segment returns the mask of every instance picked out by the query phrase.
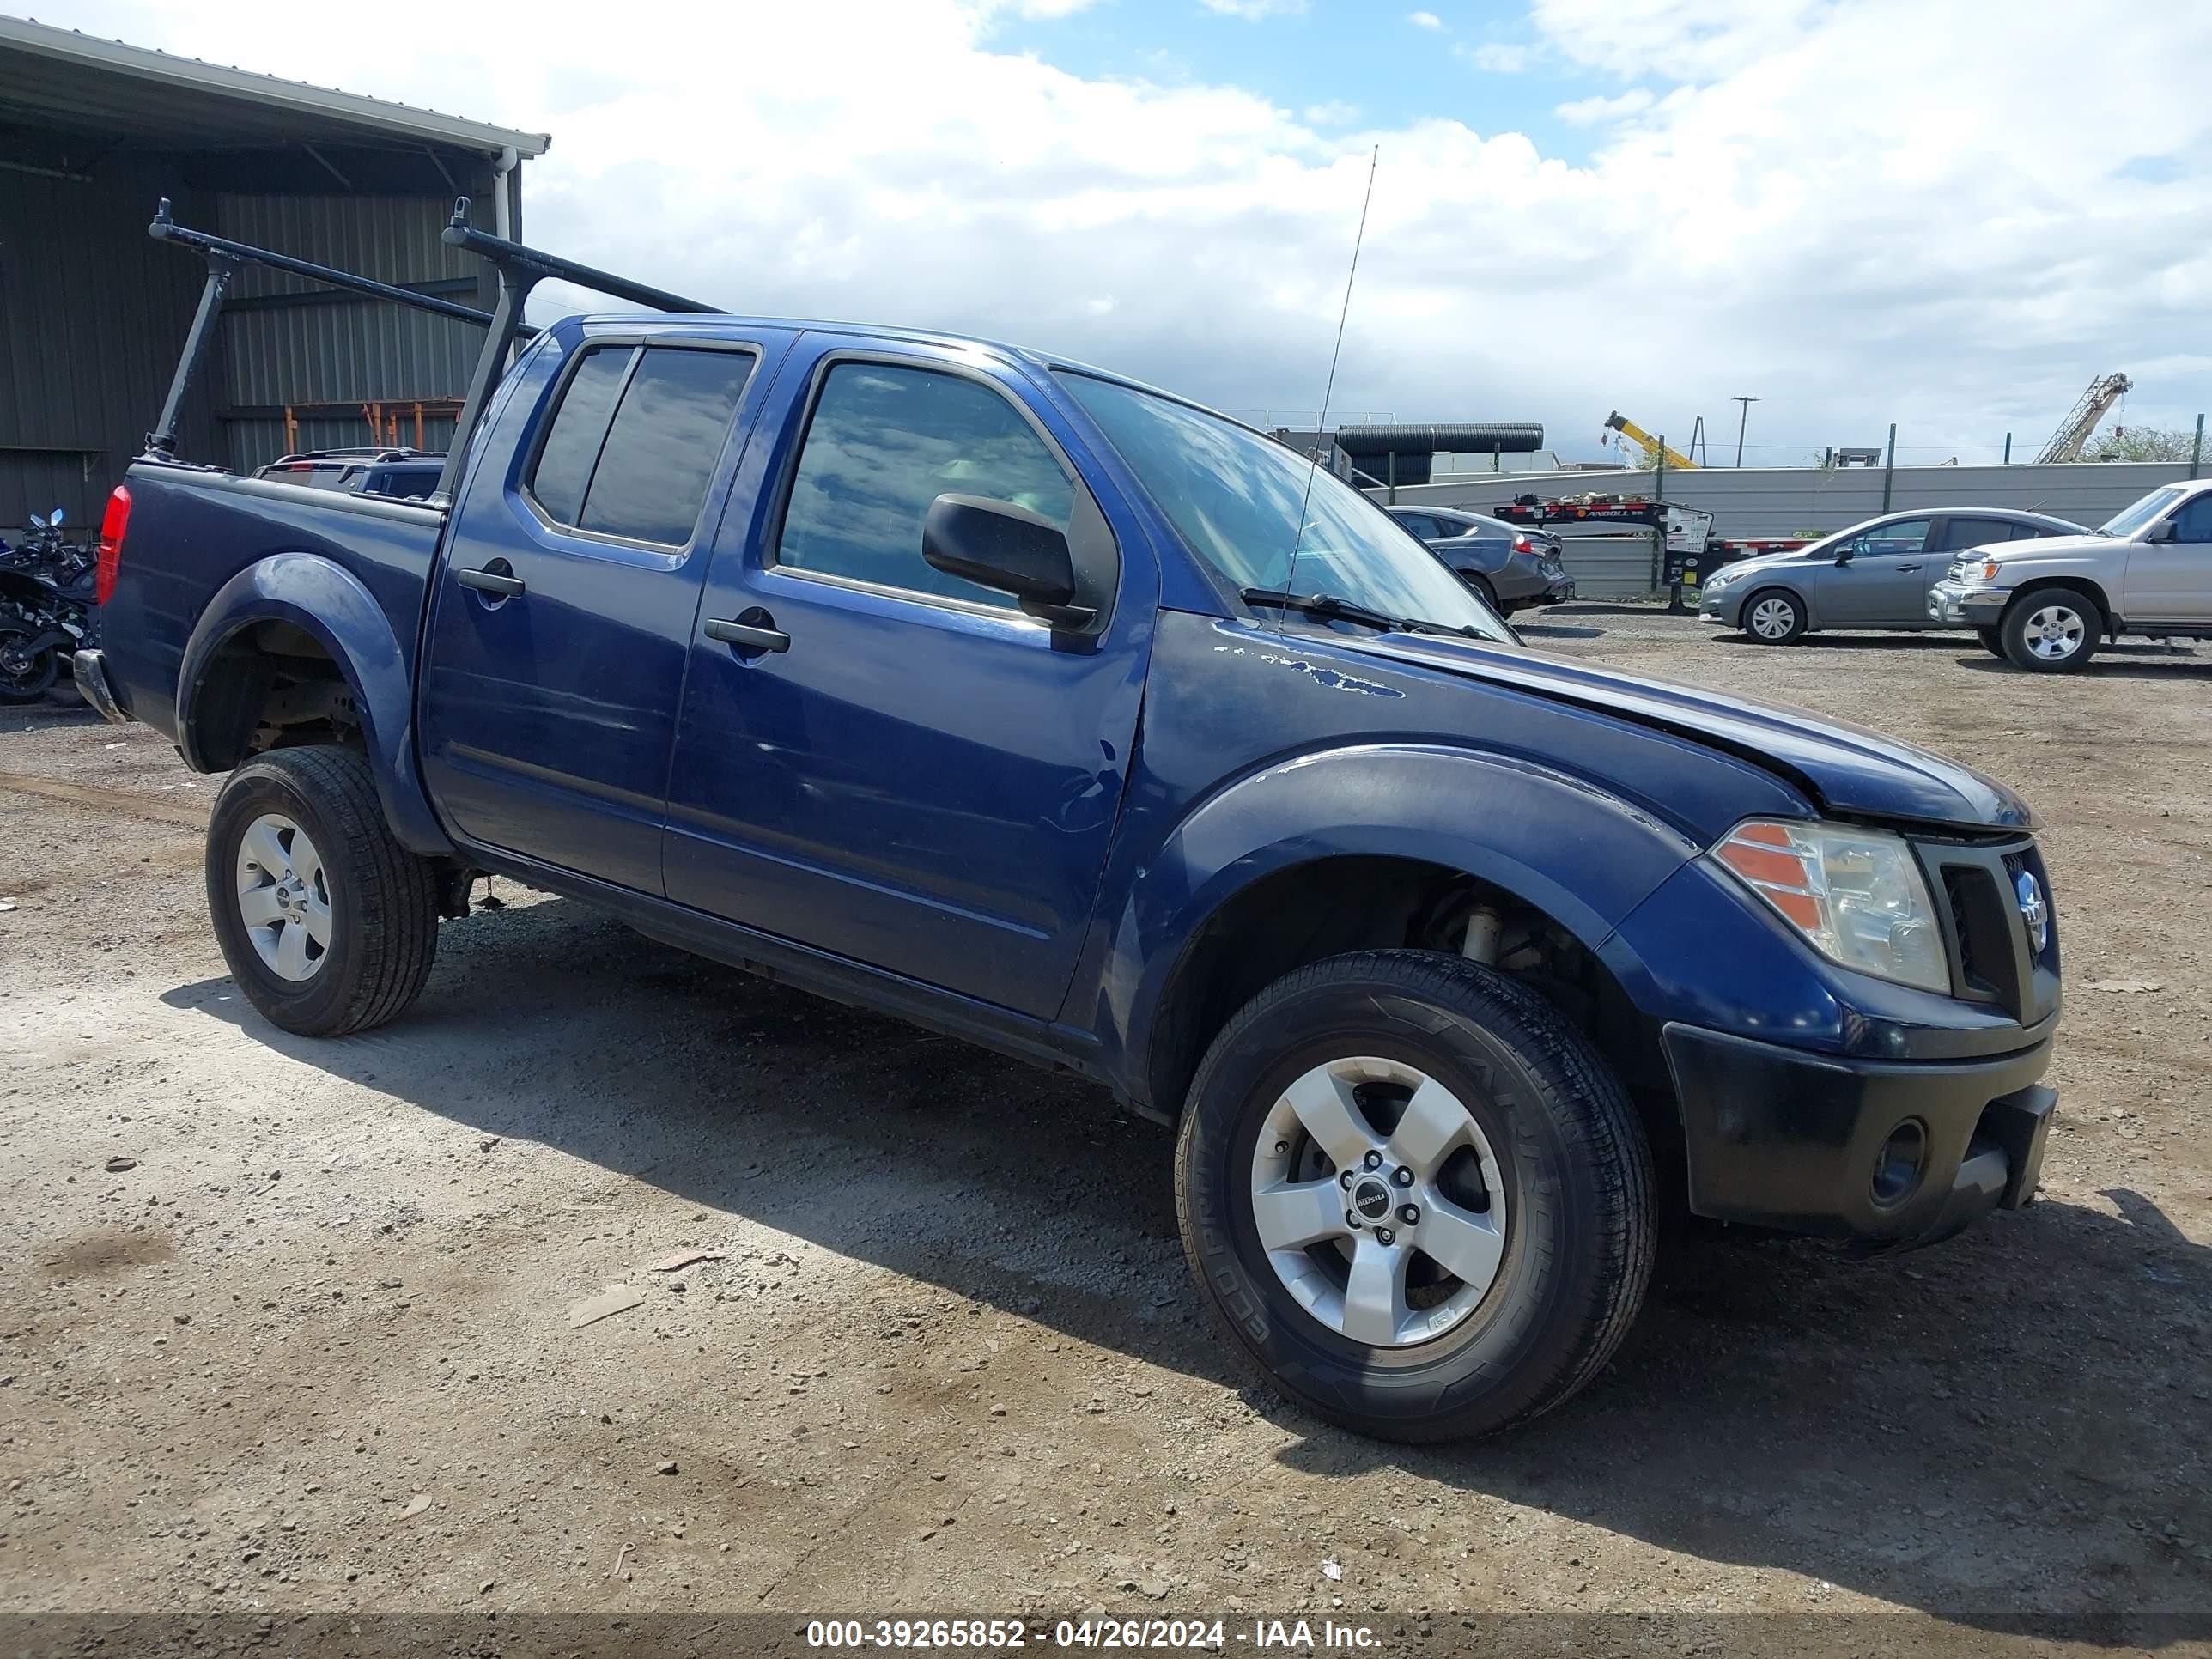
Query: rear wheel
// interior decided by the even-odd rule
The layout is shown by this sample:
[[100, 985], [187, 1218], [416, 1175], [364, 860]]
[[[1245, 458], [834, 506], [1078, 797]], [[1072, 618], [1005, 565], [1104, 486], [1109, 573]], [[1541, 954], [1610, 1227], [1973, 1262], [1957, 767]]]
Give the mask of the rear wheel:
[[2101, 617], [2096, 605], [2082, 594], [2072, 589], [2045, 589], [2014, 600], [2001, 624], [2002, 642], [2007, 659], [2017, 666], [2035, 672], [2073, 672], [2087, 665], [2101, 641]]
[[386, 827], [367, 760], [354, 750], [319, 746], [276, 750], [252, 758], [231, 774], [217, 798], [209, 827], [205, 874], [211, 915], [226, 962], [250, 1002], [276, 1025], [305, 1036], [339, 1036], [381, 1024], [402, 1012], [420, 991], [434, 958], [440, 910], [434, 866], [401, 847]]
[[1997, 628], [1981, 628], [1974, 630], [1978, 640], [1985, 650], [2001, 658], [2007, 654], [2001, 630]]
[[40, 701], [54, 684], [59, 672], [58, 657], [52, 648], [33, 651], [27, 649], [34, 635], [21, 626], [11, 623], [0, 627], [0, 703], [22, 703]]
[[1490, 609], [1503, 617], [1506, 613], [1504, 608], [1500, 605], [1494, 588], [1486, 576], [1480, 572], [1471, 570], [1460, 572], [1464, 581]]
[[1741, 613], [1742, 629], [1753, 640], [1763, 644], [1783, 645], [1795, 642], [1807, 629], [1804, 606], [1797, 596], [1784, 589], [1766, 589], [1754, 593], [1746, 600]]
[[1537, 1415], [1571, 1397], [1604, 1366], [1633, 1317], [1647, 1284], [1655, 1240], [1650, 1150], [1623, 1088], [1586, 1040], [1543, 998], [1498, 972], [1439, 953], [1395, 950], [1338, 957], [1285, 976], [1233, 1017], [1210, 1049], [1193, 1085], [1177, 1146], [1177, 1200], [1184, 1247], [1209, 1306], [1279, 1387], [1331, 1422], [1385, 1438], [1423, 1443], [1488, 1432]]

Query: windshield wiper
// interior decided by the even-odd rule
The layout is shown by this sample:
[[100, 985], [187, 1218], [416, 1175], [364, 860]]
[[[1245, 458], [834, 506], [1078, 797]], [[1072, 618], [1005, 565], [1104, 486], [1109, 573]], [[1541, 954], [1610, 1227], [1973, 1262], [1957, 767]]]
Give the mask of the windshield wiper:
[[1415, 619], [1398, 617], [1330, 593], [1301, 595], [1280, 589], [1253, 588], [1242, 589], [1240, 596], [1248, 604], [1270, 605], [1293, 611], [1324, 620], [1340, 620], [1366, 624], [1384, 631], [1422, 632], [1452, 636], [1475, 638], [1486, 637], [1473, 627], [1455, 627]]

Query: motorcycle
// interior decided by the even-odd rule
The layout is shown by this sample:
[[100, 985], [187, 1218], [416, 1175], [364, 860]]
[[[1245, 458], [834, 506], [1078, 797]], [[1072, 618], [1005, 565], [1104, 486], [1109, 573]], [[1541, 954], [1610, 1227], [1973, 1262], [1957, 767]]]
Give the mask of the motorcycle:
[[94, 642], [97, 617], [94, 592], [96, 557], [91, 551], [66, 541], [62, 532], [65, 515], [58, 507], [48, 516], [32, 515], [30, 536], [16, 547], [0, 543], [0, 704], [38, 702], [55, 684], [67, 657]]

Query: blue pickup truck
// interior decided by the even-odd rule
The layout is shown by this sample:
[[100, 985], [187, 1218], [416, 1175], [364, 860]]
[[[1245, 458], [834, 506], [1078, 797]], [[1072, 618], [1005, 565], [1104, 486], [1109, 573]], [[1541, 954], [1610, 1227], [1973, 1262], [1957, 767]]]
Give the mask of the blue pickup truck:
[[[240, 477], [177, 459], [167, 420], [110, 504], [100, 560], [105, 646], [77, 665], [102, 712], [155, 727], [196, 771], [223, 774], [204, 866], [213, 925], [240, 988], [275, 1026], [331, 1037], [399, 1017], [482, 872], [594, 904], [670, 944], [1089, 1078], [1178, 1131], [1173, 1175], [1184, 1243], [1203, 1297], [1278, 1387], [1329, 1419], [1376, 1436], [1423, 1441], [1501, 1429], [1559, 1404], [1601, 1370], [1638, 1308], [1664, 1218], [1689, 1215], [1881, 1248], [1926, 1243], [2033, 1195], [2055, 1096], [2042, 1085], [2059, 1008], [2059, 945], [2029, 810], [2007, 789], [1943, 758], [1826, 720], [1535, 653], [1374, 502], [1267, 436], [1170, 394], [1050, 355], [916, 331], [735, 318], [483, 234], [458, 219], [447, 238], [493, 262], [501, 296], [439, 491], [419, 504]], [[521, 298], [547, 274], [664, 307], [521, 331]]]

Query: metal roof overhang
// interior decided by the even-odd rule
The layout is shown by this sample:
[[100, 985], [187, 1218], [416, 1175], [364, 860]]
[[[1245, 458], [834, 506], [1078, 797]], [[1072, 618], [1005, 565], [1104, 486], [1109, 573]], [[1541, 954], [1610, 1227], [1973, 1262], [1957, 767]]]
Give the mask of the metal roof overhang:
[[371, 150], [461, 150], [493, 156], [511, 147], [521, 159], [541, 155], [550, 145], [550, 136], [511, 130], [400, 104], [207, 63], [12, 17], [0, 16], [0, 128], [29, 129], [119, 147], [205, 153], [331, 145]]

